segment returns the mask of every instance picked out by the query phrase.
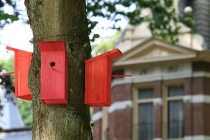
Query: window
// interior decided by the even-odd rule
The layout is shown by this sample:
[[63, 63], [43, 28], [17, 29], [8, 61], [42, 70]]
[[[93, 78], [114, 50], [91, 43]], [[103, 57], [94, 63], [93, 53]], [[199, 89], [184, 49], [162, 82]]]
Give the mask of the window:
[[153, 137], [154, 127], [154, 115], [153, 100], [154, 94], [153, 89], [140, 89], [138, 93], [138, 140], [152, 140], [154, 136]]
[[168, 104], [168, 137], [169, 139], [176, 138], [182, 138], [184, 134], [183, 127], [184, 129], [183, 114], [183, 106], [184, 108], [183, 101], [183, 86], [169, 86], [168, 89], [168, 98], [167, 96]]
[[[159, 98], [155, 97], [154, 89], [150, 87], [154, 87], [153, 83], [146, 83], [136, 84], [133, 88], [133, 116], [132, 139], [135, 140], [152, 140], [156, 138], [154, 134], [155, 128], [155, 124], [158, 124], [156, 128], [158, 133], [161, 131], [159, 131], [160, 127], [162, 127], [161, 132], [162, 130], [162, 139], [165, 140], [181, 140], [184, 136], [184, 101], [183, 103], [184, 91], [183, 80], [181, 79], [176, 79], [178, 80], [173, 80], [163, 81], [161, 90], [162, 92], [162, 100], [159, 96]], [[157, 115], [162, 112], [162, 117], [161, 122], [156, 123], [155, 121], [155, 117], [159, 117]], [[161, 99], [161, 105], [163, 106], [154, 106], [153, 102], [154, 103], [156, 103], [157, 99]]]

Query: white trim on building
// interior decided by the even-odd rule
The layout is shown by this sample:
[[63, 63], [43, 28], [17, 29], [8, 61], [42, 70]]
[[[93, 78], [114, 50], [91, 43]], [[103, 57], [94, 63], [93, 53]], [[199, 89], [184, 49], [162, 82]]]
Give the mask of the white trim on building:
[[132, 101], [131, 100], [127, 100], [125, 101], [121, 101], [115, 102], [108, 108], [108, 112], [111, 113], [117, 110], [122, 110], [126, 108], [131, 108], [132, 106]]
[[176, 74], [178, 73], [167, 75], [154, 75], [142, 76], [134, 77], [119, 79], [115, 79], [112, 81], [112, 85], [111, 86], [113, 87], [117, 85], [127, 84], [132, 83], [139, 83], [155, 81], [160, 80], [171, 80], [187, 78], [194, 77], [203, 77], [210, 78], [210, 72], [194, 72], [192, 75], [189, 71], [189, 73]]
[[102, 111], [99, 111], [95, 113], [92, 115], [92, 121], [94, 122], [102, 118]]
[[[192, 104], [201, 103], [205, 103], [210, 104], [210, 95], [206, 95], [201, 94], [197, 95], [187, 95], [183, 96], [183, 99], [184, 103], [194, 103]], [[119, 101], [115, 102], [109, 107], [108, 108], [108, 112], [109, 114], [117, 110], [122, 110], [126, 108], [132, 108], [133, 104], [132, 106], [132, 101], [130, 100], [126, 100], [124, 101]], [[102, 111], [97, 111], [99, 112], [94, 113], [92, 117], [92, 121], [94, 122], [102, 118]], [[162, 99], [160, 98], [154, 98], [153, 101], [153, 105], [162, 105]]]
[[200, 135], [197, 135], [193, 136], [185, 136], [183, 140], [210, 140], [210, 136]]

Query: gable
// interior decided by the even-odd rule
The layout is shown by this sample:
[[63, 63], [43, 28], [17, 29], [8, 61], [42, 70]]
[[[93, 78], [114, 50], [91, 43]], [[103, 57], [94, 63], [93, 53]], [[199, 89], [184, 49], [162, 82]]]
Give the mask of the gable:
[[170, 49], [159, 46], [154, 44], [155, 45], [153, 45], [150, 47], [146, 48], [143, 50], [135, 54], [134, 55], [129, 57], [130, 58], [145, 57], [156, 57], [167, 56], [175, 54], [179, 54], [181, 52], [174, 50]]
[[126, 65], [142, 63], [148, 63], [160, 61], [166, 61], [184, 59], [188, 59], [196, 57], [196, 55], [197, 51], [189, 48], [187, 48], [180, 46], [171, 44], [155, 38], [150, 38], [144, 42], [139, 44], [123, 54], [123, 56], [115, 60], [113, 64], [114, 66], [121, 65]]

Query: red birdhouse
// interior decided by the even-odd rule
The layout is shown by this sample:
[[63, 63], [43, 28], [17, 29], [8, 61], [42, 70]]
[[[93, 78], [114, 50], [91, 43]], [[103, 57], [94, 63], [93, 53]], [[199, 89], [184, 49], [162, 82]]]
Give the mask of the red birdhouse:
[[13, 48], [7, 46], [6, 49], [9, 50], [14, 51], [14, 55], [15, 75], [15, 95], [18, 99], [19, 98], [27, 100], [31, 100], [32, 98], [28, 85], [28, 73], [31, 62], [32, 57], [32, 53], [21, 50], [20, 50]]
[[86, 60], [85, 61], [85, 104], [89, 105], [90, 106], [110, 106], [111, 104], [111, 75], [112, 69], [111, 71], [112, 63], [112, 59], [116, 58], [122, 55], [121, 51], [117, 49], [115, 49], [113, 50], [108, 52], [90, 59]]
[[64, 41], [49, 41], [45, 42], [39, 42], [39, 45], [41, 53], [41, 93], [40, 97], [43, 103], [46, 104], [67, 104], [68, 102], [68, 61]]

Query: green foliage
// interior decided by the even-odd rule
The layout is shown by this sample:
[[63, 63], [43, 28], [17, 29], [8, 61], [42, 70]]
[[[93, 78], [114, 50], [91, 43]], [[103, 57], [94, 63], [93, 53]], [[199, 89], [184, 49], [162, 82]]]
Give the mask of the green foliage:
[[10, 19], [12, 22], [18, 20], [18, 16], [11, 15], [9, 14], [3, 13], [3, 11], [0, 11], [0, 20], [6, 20]]
[[[186, 14], [184, 18], [182, 19], [181, 20], [177, 14], [173, 4], [174, 1], [172, 0], [163, 0], [165, 1], [159, 0], [153, 0], [149, 1], [139, 0], [138, 2], [139, 8], [136, 8], [142, 10], [140, 9], [148, 8], [152, 14], [152, 16], [141, 17], [136, 15], [132, 15], [130, 18], [130, 22], [133, 24], [139, 24], [142, 22], [149, 22], [149, 28], [152, 33], [153, 36], [159, 37], [164, 40], [168, 42], [170, 42], [174, 44], [178, 42], [178, 35], [181, 28], [180, 24], [178, 23], [182, 23], [184, 24], [188, 27], [192, 29], [191, 31], [193, 31], [190, 33], [195, 33], [195, 28], [193, 23], [193, 19], [194, 17], [192, 13], [190, 14]], [[136, 21], [140, 21], [141, 22], [136, 22]], [[140, 20], [135, 20], [138, 19]]]
[[113, 49], [113, 47], [119, 37], [121, 33], [121, 31], [117, 31], [114, 35], [110, 36], [108, 36], [102, 40], [99, 44], [95, 45], [93, 45], [92, 49], [94, 50], [95, 54], [96, 55], [104, 53]]
[[[188, 27], [191, 28], [191, 33], [196, 33], [195, 28], [193, 22], [194, 17], [193, 14], [185, 14], [184, 18], [180, 19], [176, 12], [173, 4], [174, 0], [106, 0], [102, 1], [98, 0], [87, 0], [87, 10], [89, 19], [88, 20], [90, 33], [93, 28], [97, 25], [96, 21], [91, 20], [92, 17], [102, 17], [107, 19], [113, 21], [113, 25], [109, 28], [118, 29], [120, 28], [116, 26], [115, 22], [120, 22], [120, 18], [123, 17], [128, 17], [129, 19], [130, 24], [134, 25], [138, 25], [142, 23], [143, 22], [148, 22], [149, 24], [149, 28], [153, 36], [158, 37], [168, 42], [175, 43], [179, 42], [178, 41], [178, 37], [177, 36], [179, 33], [181, 27], [179, 23], [182, 23]], [[140, 16], [143, 9], [149, 9], [152, 15], [150, 15], [142, 17]], [[130, 7], [135, 6], [135, 9]]]
[[[13, 72], [14, 70], [14, 56], [12, 56], [7, 60], [0, 60], [0, 64], [2, 69], [4, 69], [8, 72]], [[11, 77], [12, 85], [14, 85], [14, 74], [11, 74], [10, 77]]]
[[[105, 1], [97, 0], [87, 0], [87, 6], [88, 24], [89, 34], [91, 33], [92, 29], [94, 29], [98, 23], [94, 18], [95, 17], [100, 17], [105, 18], [110, 21], [113, 21], [113, 24], [109, 27], [108, 28], [114, 29], [118, 29], [119, 31], [120, 27], [118, 25], [117, 27], [115, 23], [120, 22], [121, 18], [121, 16], [125, 16], [124, 17], [128, 14], [123, 10], [120, 10], [116, 7], [122, 5], [121, 0], [103, 0]], [[93, 36], [91, 39], [92, 42], [96, 41], [95, 40], [95, 39], [100, 36], [94, 35]], [[132, 4], [132, 0], [129, 0], [129, 4]], [[105, 28], [103, 27], [102, 27], [103, 29]]]
[[90, 125], [90, 127], [94, 127], [95, 124], [91, 122]]
[[[19, 13], [19, 10], [17, 8], [16, 1], [18, 0], [6, 0], [4, 1], [0, 0], [0, 22], [1, 20], [0, 25], [0, 29], [4, 27], [5, 25], [13, 22], [20, 19], [18, 17]], [[2, 8], [6, 5], [13, 9], [13, 13], [11, 14], [6, 13], [4, 12], [4, 8]], [[10, 11], [11, 13], [11, 8]], [[8, 7], [7, 8], [8, 10]]]
[[2, 68], [10, 72], [13, 71], [14, 71], [14, 56], [12, 56], [7, 60], [0, 60], [0, 64], [2, 65]]
[[84, 43], [83, 47], [85, 48], [89, 45], [87, 43]]
[[[178, 38], [177, 36], [181, 27], [177, 24], [178, 22], [178, 17], [176, 14], [175, 8], [173, 6], [173, 1], [171, 0], [165, 0], [161, 2], [161, 0], [155, 0], [147, 1], [139, 0], [138, 3], [139, 7], [135, 10], [133, 10], [138, 12], [137, 16], [136, 14], [133, 13], [135, 12], [128, 13], [128, 15], [130, 19], [130, 23], [134, 25], [139, 24], [142, 22], [149, 22], [149, 28], [152, 33], [153, 36], [160, 37], [167, 42], [176, 43], [178, 42]], [[150, 15], [144, 17], [140, 17], [140, 15], [141, 11], [139, 11], [146, 8], [151, 10], [150, 11], [152, 14], [152, 16]]]
[[186, 12], [185, 16], [186, 17], [180, 18], [180, 22], [184, 23], [183, 24], [191, 29], [190, 33], [195, 34], [197, 31], [194, 25], [194, 23], [195, 15], [191, 12], [187, 13]]
[[101, 36], [98, 34], [93, 34], [93, 37], [89, 40], [92, 42], [94, 42], [96, 38], [99, 38]]
[[[8, 72], [9, 71], [10, 72], [14, 70], [13, 66], [14, 68], [13, 60], [14, 62], [14, 57], [12, 57], [14, 56], [10, 57], [10, 59], [6, 60], [0, 60], [0, 71], [5, 70]], [[10, 86], [10, 87], [14, 85], [13, 79], [14, 81], [14, 75], [8, 75], [8, 76], [3, 76], [3, 79], [5, 79], [5, 77], [8, 81], [9, 79], [9, 85], [6, 86]], [[6, 77], [7, 77], [9, 78], [7, 79]], [[2, 84], [1, 81], [0, 84]]]
[[16, 99], [16, 103], [20, 111], [23, 121], [26, 127], [27, 126], [31, 126], [32, 124], [32, 102], [30, 101], [28, 101], [20, 99]]

